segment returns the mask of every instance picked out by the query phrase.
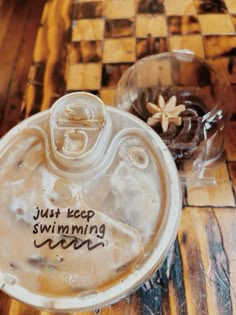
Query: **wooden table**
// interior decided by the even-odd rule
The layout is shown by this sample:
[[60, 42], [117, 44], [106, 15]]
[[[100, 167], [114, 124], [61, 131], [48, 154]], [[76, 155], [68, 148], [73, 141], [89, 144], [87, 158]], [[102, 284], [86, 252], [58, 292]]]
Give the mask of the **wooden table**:
[[[25, 0], [21, 7], [30, 7], [31, 15], [23, 14], [23, 9], [19, 11], [18, 20], [14, 22], [14, 29], [22, 27], [22, 49], [18, 49], [18, 61], [15, 65], [15, 80], [7, 87], [6, 70], [4, 66], [0, 71], [5, 87], [0, 88], [1, 134], [21, 120], [39, 111], [49, 108], [55, 99], [69, 91], [87, 90], [99, 95], [107, 105], [112, 103], [116, 85], [123, 72], [138, 59], [147, 55], [175, 49], [188, 49], [205, 58], [220, 71], [224, 71], [232, 86], [234, 95], [236, 95], [236, 0], [217, 1], [183, 0], [179, 1], [167, 0], [79, 0], [49, 0], [44, 7], [37, 33], [36, 41], [32, 40], [31, 27], [33, 32], [44, 1], [29, 2]], [[172, 255], [168, 258], [161, 269], [131, 297], [100, 311], [102, 315], [130, 314], [134, 315], [165, 314], [227, 315], [236, 314], [236, 199], [236, 108], [234, 104], [233, 113], [226, 137], [225, 155], [217, 162], [215, 170], [218, 185], [199, 187], [184, 187], [182, 219], [178, 235]], [[48, 315], [49, 313], [33, 309], [0, 293], [0, 315]], [[9, 47], [3, 40], [4, 27], [0, 31], [1, 53], [5, 52], [3, 65], [11, 62], [11, 57], [16, 48], [12, 41]], [[3, 14], [2, 26], [7, 25], [9, 30], [14, 33], [13, 26], [9, 21], [10, 9], [3, 11], [4, 3], [0, 0], [0, 9]], [[26, 65], [31, 58], [34, 59], [29, 70]], [[29, 25], [29, 16], [34, 17]], [[93, 314], [92, 312], [82, 312], [86, 315]], [[29, 37], [31, 44], [26, 44]], [[25, 29], [21, 26], [24, 20]]]

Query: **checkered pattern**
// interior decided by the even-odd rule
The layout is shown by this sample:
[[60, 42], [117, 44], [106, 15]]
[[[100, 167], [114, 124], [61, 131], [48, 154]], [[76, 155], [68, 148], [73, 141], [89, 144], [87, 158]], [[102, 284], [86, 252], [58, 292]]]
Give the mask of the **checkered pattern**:
[[[106, 104], [112, 104], [117, 83], [123, 72], [137, 60], [148, 55], [179, 49], [187, 49], [192, 51], [197, 55], [205, 58], [219, 70], [224, 72], [232, 84], [236, 84], [236, 0], [184, 0], [178, 1], [178, 6], [174, 0], [92, 0], [73, 0], [70, 6], [70, 27], [66, 35], [63, 54], [61, 58], [62, 65], [58, 67], [58, 82], [55, 97], [70, 91], [85, 90], [98, 94]], [[30, 76], [30, 82], [39, 82], [43, 84], [44, 65], [36, 62]], [[33, 106], [33, 112], [38, 111], [40, 104]], [[36, 89], [40, 90], [40, 83]]]

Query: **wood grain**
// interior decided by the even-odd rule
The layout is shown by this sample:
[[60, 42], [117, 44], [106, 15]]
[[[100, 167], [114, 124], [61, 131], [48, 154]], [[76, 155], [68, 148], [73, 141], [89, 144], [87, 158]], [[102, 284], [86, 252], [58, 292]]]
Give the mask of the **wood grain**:
[[[70, 29], [71, 25], [70, 15], [71, 1], [69, 0], [63, 1], [57, 0], [46, 3], [42, 19], [42, 24], [39, 30], [34, 51], [34, 62], [36, 64], [30, 73], [30, 84], [26, 92], [26, 104], [25, 115], [26, 117], [38, 110], [44, 110], [50, 107], [54, 101], [65, 92], [64, 71], [65, 67], [66, 51], [65, 53], [66, 46], [62, 44], [65, 42], [66, 36]], [[41, 102], [37, 102], [37, 88], [40, 87], [40, 98]], [[42, 73], [40, 80], [37, 76], [38, 71]]]
[[[228, 287], [230, 291], [230, 299], [228, 299], [228, 303], [230, 303], [231, 307], [232, 314], [236, 314], [236, 250], [235, 252], [236, 245], [235, 230], [236, 222], [235, 209], [226, 209], [222, 210], [218, 209], [214, 209], [214, 213], [218, 223], [223, 241], [225, 254], [226, 254], [228, 259], [226, 269], [223, 265], [221, 260], [216, 260], [219, 266], [225, 274], [225, 277], [221, 280], [224, 282], [220, 284]], [[225, 310], [227, 307], [225, 304]], [[222, 312], [223, 314], [223, 309]]]
[[[222, 231], [214, 212], [211, 208], [187, 208], [183, 210], [183, 217], [181, 223], [179, 235], [180, 248], [183, 265], [183, 272], [188, 314], [232, 314], [232, 302], [230, 298], [230, 285], [229, 276], [230, 274], [228, 262], [229, 258], [222, 243]], [[226, 213], [221, 210], [217, 210], [217, 213]], [[223, 235], [227, 240], [227, 235]]]
[[3, 17], [3, 20], [0, 19], [0, 70], [0, 79], [1, 83], [0, 88], [0, 112], [1, 122], [0, 135], [2, 135], [19, 121], [22, 102], [28, 75], [29, 66], [32, 61], [32, 53], [35, 41], [37, 29], [39, 25], [40, 18], [45, 1], [37, 1], [34, 3], [29, 0], [21, 1], [11, 0], [5, 2], [0, 12]]
[[232, 185], [230, 180], [226, 163], [224, 160], [223, 160], [216, 163], [215, 168], [210, 169], [213, 171], [213, 177], [215, 178], [216, 184], [209, 185], [207, 186], [203, 185], [197, 186], [187, 185], [187, 200], [189, 205], [194, 206], [206, 206], [225, 207], [230, 206], [235, 207], [235, 200], [232, 188]]
[[229, 123], [227, 130], [225, 144], [225, 148], [227, 156], [227, 159], [230, 161], [236, 161], [236, 122], [234, 121], [233, 121]]
[[236, 162], [232, 162], [234, 163], [230, 163], [228, 164], [230, 177], [232, 182], [234, 192], [234, 196], [236, 196]]

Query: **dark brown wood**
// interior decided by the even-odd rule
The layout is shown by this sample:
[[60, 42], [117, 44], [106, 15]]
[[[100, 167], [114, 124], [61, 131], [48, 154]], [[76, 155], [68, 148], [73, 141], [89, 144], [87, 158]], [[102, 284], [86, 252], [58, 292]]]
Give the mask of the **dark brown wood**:
[[[1, 7], [0, 25], [0, 58], [0, 79], [1, 83], [0, 90], [0, 110], [1, 124], [0, 135], [2, 135], [19, 121], [23, 98], [28, 76], [29, 67], [33, 60], [32, 55], [38, 28], [40, 24], [40, 20], [45, 0], [35, 1], [26, 0], [24, 1], [11, 0], [9, 1], [4, 1]], [[4, 19], [1, 20], [1, 15]]]

